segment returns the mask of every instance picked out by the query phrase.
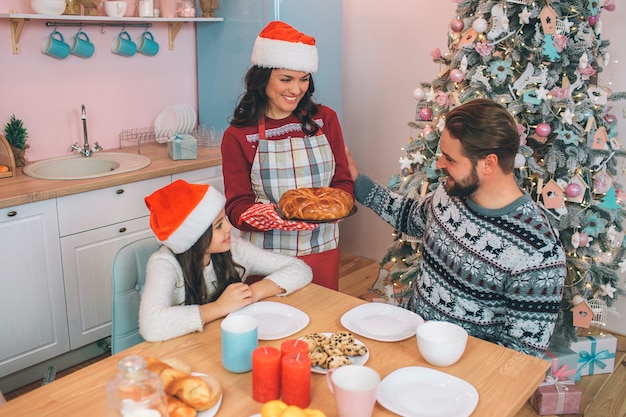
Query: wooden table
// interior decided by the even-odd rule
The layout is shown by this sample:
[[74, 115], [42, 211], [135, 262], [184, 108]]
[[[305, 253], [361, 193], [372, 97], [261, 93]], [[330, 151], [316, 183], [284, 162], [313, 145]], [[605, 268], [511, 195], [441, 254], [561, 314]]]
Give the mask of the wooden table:
[[[193, 371], [209, 373], [221, 382], [223, 390], [223, 401], [217, 417], [248, 417], [260, 412], [261, 405], [251, 398], [251, 373], [234, 374], [227, 371], [221, 366], [220, 341], [220, 321], [207, 324], [203, 333], [195, 333], [161, 343], [142, 343], [21, 396], [0, 407], [0, 414], [8, 416], [102, 416], [106, 399], [104, 385], [117, 374], [117, 362], [129, 353], [162, 358], [178, 357], [190, 364]], [[479, 392], [479, 402], [472, 416], [498, 417], [513, 416], [523, 405], [544, 378], [550, 363], [470, 336], [464, 356], [455, 365], [439, 369], [470, 382]], [[288, 338], [296, 338], [312, 332], [333, 332], [345, 330], [339, 321], [342, 314], [365, 301], [312, 284], [287, 297], [276, 297], [269, 300], [292, 305], [306, 312], [311, 318], [306, 328]], [[433, 368], [422, 359], [417, 349], [415, 336], [395, 343], [381, 342], [357, 336], [369, 348], [370, 356], [367, 365], [377, 370], [383, 378], [395, 369], [407, 366], [421, 366]], [[312, 374], [311, 408], [321, 409], [329, 417], [336, 416], [334, 400], [329, 392], [324, 374]], [[377, 404], [373, 415], [377, 417], [397, 415]], [[259, 345], [280, 346], [282, 340], [260, 341]]]

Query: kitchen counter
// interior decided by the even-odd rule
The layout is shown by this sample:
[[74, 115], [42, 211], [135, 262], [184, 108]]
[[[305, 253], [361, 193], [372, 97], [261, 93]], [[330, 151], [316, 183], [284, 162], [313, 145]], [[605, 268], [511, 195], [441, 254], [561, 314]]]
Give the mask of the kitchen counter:
[[[150, 165], [142, 169], [130, 172], [96, 178], [73, 180], [47, 180], [32, 178], [22, 173], [22, 168], [17, 168], [15, 176], [0, 179], [0, 208], [3, 208], [99, 189], [194, 170], [215, 166], [221, 164], [221, 153], [219, 149], [198, 148], [198, 158], [194, 160], [173, 160], [168, 156], [167, 144], [153, 143], [141, 144], [141, 154], [151, 158]], [[101, 152], [114, 152], [137, 153], [137, 146], [132, 146], [119, 149], [112, 149]]]

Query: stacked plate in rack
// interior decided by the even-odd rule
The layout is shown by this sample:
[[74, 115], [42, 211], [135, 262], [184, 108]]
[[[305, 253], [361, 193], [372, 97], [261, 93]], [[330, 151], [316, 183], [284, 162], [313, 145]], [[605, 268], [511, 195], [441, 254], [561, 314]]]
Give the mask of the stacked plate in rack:
[[191, 105], [185, 104], [180, 104], [176, 105], [170, 105], [164, 108], [157, 116], [154, 123], [154, 127], [158, 142], [170, 141], [175, 134], [187, 134], [195, 128], [197, 117], [195, 110]]

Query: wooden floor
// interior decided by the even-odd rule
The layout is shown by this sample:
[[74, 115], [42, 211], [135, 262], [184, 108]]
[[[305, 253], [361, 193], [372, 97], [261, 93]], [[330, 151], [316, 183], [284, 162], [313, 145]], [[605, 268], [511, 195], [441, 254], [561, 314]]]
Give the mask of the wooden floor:
[[[576, 383], [583, 392], [579, 414], [565, 416], [567, 417], [626, 417], [626, 337], [618, 335], [618, 346], [615, 363], [615, 372], [608, 374], [582, 377], [581, 381]], [[376, 296], [367, 290], [375, 283], [379, 268], [378, 262], [346, 254], [341, 254], [339, 291], [371, 302]], [[31, 385], [5, 394], [7, 400], [14, 398], [40, 386], [42, 384], [31, 384]], [[537, 417], [538, 415], [527, 402], [525, 406], [513, 417]], [[70, 373], [78, 367], [59, 372], [57, 378]]]

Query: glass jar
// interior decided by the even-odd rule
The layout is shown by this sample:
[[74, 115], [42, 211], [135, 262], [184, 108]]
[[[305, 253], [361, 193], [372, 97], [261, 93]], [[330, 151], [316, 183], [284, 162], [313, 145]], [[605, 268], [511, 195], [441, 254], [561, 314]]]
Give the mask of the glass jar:
[[168, 417], [167, 404], [160, 377], [147, 369], [145, 360], [139, 356], [127, 356], [118, 363], [119, 374], [106, 385], [107, 401], [106, 417]]
[[80, 15], [81, 13], [81, 5], [79, 1], [80, 0], [65, 0], [66, 5], [65, 9], [63, 13], [65, 15]]

